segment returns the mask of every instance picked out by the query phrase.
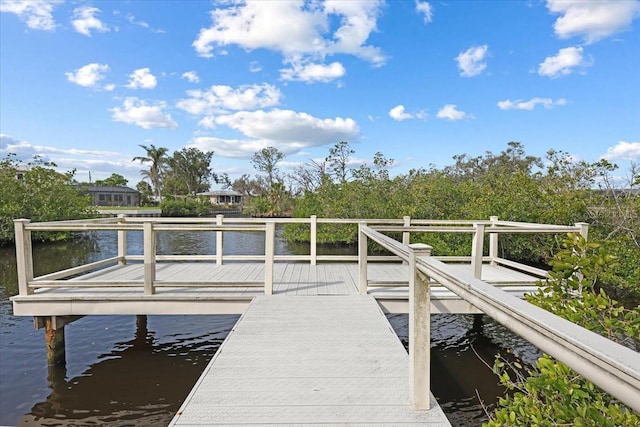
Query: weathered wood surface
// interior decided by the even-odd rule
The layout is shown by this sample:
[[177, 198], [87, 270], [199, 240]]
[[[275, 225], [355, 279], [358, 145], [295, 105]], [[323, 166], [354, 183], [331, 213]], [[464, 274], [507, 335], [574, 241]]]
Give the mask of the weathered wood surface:
[[208, 366], [170, 426], [259, 425], [417, 425], [450, 426], [432, 395], [432, 409], [428, 411], [413, 411], [409, 400], [408, 355], [372, 296], [302, 296], [284, 295], [277, 297], [260, 296], [255, 299]]

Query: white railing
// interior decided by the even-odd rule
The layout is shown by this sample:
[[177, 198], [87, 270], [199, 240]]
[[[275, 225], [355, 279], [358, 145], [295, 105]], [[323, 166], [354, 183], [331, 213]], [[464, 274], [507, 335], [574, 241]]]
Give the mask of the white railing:
[[[238, 286], [264, 286], [265, 294], [272, 295], [273, 285], [273, 268], [275, 256], [275, 222], [271, 221], [253, 224], [235, 224], [219, 225], [203, 219], [196, 221], [188, 219], [178, 221], [142, 220], [119, 217], [107, 219], [50, 222], [46, 223], [31, 223], [26, 219], [15, 220], [15, 229], [19, 295], [30, 295], [38, 288], [75, 287], [93, 287], [97, 286], [118, 287], [142, 286], [146, 295], [154, 295], [156, 286], [156, 261], [216, 261], [222, 263], [222, 247], [219, 243], [220, 251], [215, 255], [156, 255], [156, 233], [175, 231], [213, 231], [219, 234], [226, 232], [263, 232], [265, 236], [265, 254], [248, 258], [265, 261], [265, 275], [264, 282], [234, 284]], [[33, 273], [33, 261], [31, 235], [33, 231], [84, 231], [117, 230], [117, 256], [36, 277]], [[126, 264], [130, 261], [143, 261], [144, 274], [142, 280], [103, 281], [89, 279], [71, 282], [67, 279], [80, 274], [111, 266]], [[127, 231], [143, 231], [143, 255], [127, 255]], [[163, 281], [161, 286], [186, 286], [186, 282], [171, 282]]]
[[[351, 219], [310, 217], [265, 219], [253, 218], [226, 218], [222, 214], [214, 218], [156, 218], [126, 217], [32, 223], [24, 219], [16, 220], [15, 225], [19, 291], [21, 296], [31, 294], [36, 288], [72, 286], [143, 286], [146, 294], [155, 294], [156, 278], [156, 262], [197, 261], [214, 262], [219, 265], [227, 261], [265, 261], [265, 282], [246, 282], [235, 286], [265, 286], [265, 292], [270, 294], [273, 284], [273, 261], [306, 261], [313, 265], [320, 261], [359, 261], [359, 255], [318, 255], [317, 246], [318, 225], [333, 224], [357, 226], [363, 223], [380, 231], [401, 233], [403, 246], [409, 245], [411, 233], [466, 233], [474, 235], [470, 256], [441, 256], [437, 259], [455, 262], [471, 262], [474, 277], [480, 278], [482, 263], [500, 264], [544, 277], [546, 271], [498, 257], [498, 234], [503, 233], [549, 233], [582, 232], [586, 237], [587, 225], [563, 226], [499, 221], [497, 217], [491, 217], [489, 221], [455, 220], [429, 220], [406, 217], [399, 219]], [[59, 231], [82, 232], [98, 230], [117, 230], [117, 256], [96, 262], [37, 277], [33, 277], [33, 265], [31, 233], [38, 231]], [[214, 254], [200, 255], [157, 255], [155, 247], [156, 233], [173, 231], [216, 232], [216, 248]], [[304, 224], [309, 225], [310, 255], [293, 255], [275, 254], [275, 224]], [[131, 261], [142, 261], [144, 265], [144, 279], [137, 281], [113, 281], [109, 282], [86, 280], [70, 283], [67, 279], [72, 276], [115, 265], [124, 265]], [[232, 255], [224, 253], [223, 236], [224, 232], [265, 232], [265, 255]], [[127, 253], [127, 231], [143, 231], [144, 255], [131, 255]], [[400, 259], [407, 263], [407, 256], [392, 255], [394, 256], [367, 256], [368, 261], [396, 261]], [[484, 256], [484, 235], [489, 234], [489, 256]], [[161, 286], [185, 286], [184, 282], [165, 282]], [[363, 253], [361, 246], [359, 253]]]
[[[366, 264], [367, 239], [371, 239], [409, 263], [409, 329], [410, 383], [412, 403], [416, 409], [429, 409], [430, 381], [429, 367], [430, 363], [430, 303], [429, 298], [431, 281], [437, 282], [517, 334], [533, 344], [546, 353], [561, 361], [586, 378], [636, 411], [640, 411], [640, 353], [636, 352], [505, 292], [470, 275], [461, 274], [443, 262], [428, 255], [428, 248], [414, 248], [396, 241], [363, 223], [359, 227], [359, 248], [366, 253], [360, 253], [360, 290], [365, 294], [367, 289]], [[586, 225], [579, 224], [580, 231], [586, 236]], [[526, 229], [532, 225], [515, 224]]]

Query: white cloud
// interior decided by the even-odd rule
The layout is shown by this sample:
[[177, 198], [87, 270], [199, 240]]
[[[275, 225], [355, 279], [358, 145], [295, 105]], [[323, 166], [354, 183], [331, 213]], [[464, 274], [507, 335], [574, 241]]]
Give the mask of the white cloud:
[[122, 122], [139, 126], [145, 129], [158, 128], [175, 128], [178, 126], [176, 122], [172, 120], [171, 116], [163, 111], [166, 107], [166, 103], [162, 102], [157, 102], [152, 105], [147, 104], [146, 102], [135, 97], [127, 97], [123, 103], [122, 108], [116, 107], [110, 110], [112, 113], [112, 119], [117, 122]]
[[359, 133], [359, 128], [354, 120], [350, 118], [320, 119], [306, 113], [287, 110], [274, 109], [267, 112], [262, 110], [252, 111], [241, 111], [228, 115], [217, 116], [215, 122], [219, 125], [223, 125], [239, 131], [252, 138], [275, 140], [292, 144], [299, 143], [303, 146], [310, 146], [321, 145], [341, 140], [353, 139]]
[[76, 31], [87, 36], [91, 36], [91, 31], [94, 30], [100, 32], [106, 32], [110, 31], [109, 27], [95, 16], [101, 12], [98, 8], [87, 6], [80, 6], [82, 7], [75, 8], [73, 13], [74, 19], [72, 20], [72, 24]]
[[155, 88], [157, 84], [157, 80], [155, 76], [151, 73], [149, 68], [143, 68], [137, 69], [129, 76], [129, 82], [126, 86], [127, 88], [136, 89], [142, 88], [143, 89], [151, 89]]
[[395, 120], [400, 121], [411, 119], [426, 119], [427, 117], [425, 112], [421, 111], [414, 113], [406, 113], [404, 105], [398, 105], [389, 110], [389, 116]]
[[605, 159], [610, 160], [623, 160], [640, 161], [640, 142], [631, 142], [619, 141], [616, 145], [607, 149], [607, 153], [601, 157]]
[[198, 137], [194, 139], [193, 145], [203, 150], [213, 150], [218, 156], [229, 157], [248, 158], [258, 150], [272, 145], [285, 153], [298, 152], [306, 148], [334, 144], [338, 141], [355, 139], [359, 133], [359, 127], [353, 119], [347, 118], [321, 119], [305, 113], [288, 110], [273, 109], [269, 111], [260, 110], [251, 112], [243, 111], [232, 114], [220, 116], [214, 118], [215, 125], [228, 127], [241, 133], [245, 137], [238, 139], [225, 139], [214, 137]]
[[154, 33], [164, 33], [165, 31], [161, 29], [157, 29], [152, 27], [145, 21], [141, 20], [137, 20], [134, 15], [130, 14], [127, 14], [126, 17], [128, 21], [132, 24], [148, 30]]
[[547, 76], [553, 78], [561, 76], [565, 76], [573, 73], [576, 68], [582, 68], [590, 66], [594, 63], [592, 60], [586, 61], [583, 55], [583, 47], [568, 47], [559, 50], [556, 56], [547, 57], [543, 62], [539, 64], [538, 73], [540, 75]]
[[0, 134], [0, 157], [10, 153], [16, 154], [16, 159], [27, 162], [33, 160], [34, 156], [38, 156], [45, 161], [53, 162], [58, 166], [53, 168], [61, 173], [71, 170], [76, 170], [75, 178], [81, 181], [89, 181], [89, 172], [93, 180], [106, 178], [113, 173], [118, 173], [126, 177], [132, 182], [138, 182], [139, 176], [140, 164], [131, 162], [133, 154], [99, 150], [90, 150], [74, 148], [64, 148], [36, 145], [26, 141], [22, 141], [5, 134]]
[[514, 101], [510, 100], [499, 101], [497, 104], [500, 109], [505, 110], [510, 110], [514, 109], [519, 110], [532, 110], [538, 105], [542, 105], [545, 109], [549, 109], [558, 106], [566, 105], [567, 101], [563, 98], [561, 98], [554, 100], [550, 98], [545, 98], [535, 97], [527, 101], [524, 101], [519, 99]]
[[309, 2], [295, 1], [238, 1], [219, 4], [211, 13], [212, 25], [208, 28], [202, 28], [192, 46], [200, 56], [210, 57], [231, 45], [236, 45], [246, 50], [267, 49], [282, 53], [286, 62], [296, 61], [323, 62], [326, 56], [336, 54], [348, 54], [357, 56], [377, 66], [382, 65], [387, 60], [379, 48], [366, 44], [370, 34], [376, 30], [378, 16], [383, 6], [383, 0], [352, 2], [326, 0]]
[[195, 71], [187, 71], [189, 72], [184, 72], [181, 76], [181, 78], [183, 78], [187, 80], [192, 83], [199, 83], [200, 79], [198, 75]]
[[177, 102], [176, 106], [194, 115], [207, 115], [224, 112], [231, 110], [250, 110], [260, 108], [275, 106], [279, 104], [282, 94], [277, 87], [265, 83], [260, 85], [246, 85], [240, 86], [236, 89], [225, 85], [217, 85], [211, 86], [207, 91], [197, 90], [186, 91], [190, 98], [181, 100]]
[[249, 70], [250, 72], [254, 73], [262, 71], [262, 67], [257, 61], [253, 61], [250, 63]]
[[488, 45], [479, 46], [474, 46], [459, 54], [455, 59], [460, 70], [460, 75], [464, 77], [471, 77], [480, 74], [487, 66], [485, 59], [486, 59], [488, 52]]
[[467, 118], [468, 119], [474, 119], [473, 115], [471, 115], [465, 112], [458, 110], [456, 104], [447, 104], [437, 112], [437, 117], [443, 119], [447, 119], [453, 121], [459, 120]]
[[56, 5], [62, 3], [62, 0], [32, 0], [28, 1], [18, 0], [2, 0], [0, 3], [0, 12], [13, 13], [18, 16], [21, 21], [25, 22], [28, 27], [32, 29], [52, 31], [57, 27], [53, 17], [52, 12]]
[[634, 19], [640, 16], [640, 2], [636, 1], [585, 0], [547, 0], [547, 7], [550, 12], [561, 15], [554, 24], [555, 34], [560, 38], [564, 39], [576, 36], [582, 36], [587, 43], [592, 43], [628, 28]]
[[[27, 158], [31, 158], [35, 155], [61, 154], [64, 155], [81, 155], [102, 157], [105, 156], [112, 156], [116, 154], [115, 152], [99, 150], [91, 150], [71, 148], [67, 149], [45, 146], [34, 145], [26, 141], [21, 141], [6, 134], [0, 134], [0, 153], [4, 154], [21, 152], [23, 154], [27, 154]], [[17, 155], [21, 158], [26, 158], [23, 156]]]
[[429, 23], [433, 21], [432, 20], [433, 13], [431, 5], [427, 2], [422, 2], [418, 0], [416, 0], [416, 12], [417, 12], [423, 15], [424, 21], [425, 23]]
[[329, 82], [345, 75], [346, 71], [343, 65], [339, 62], [334, 62], [328, 65], [311, 63], [307, 64], [293, 63], [291, 68], [283, 69], [280, 70], [282, 79], [290, 81], [303, 81], [308, 83], [319, 82]]
[[[77, 69], [73, 72], [67, 72], [65, 75], [69, 81], [84, 87], [95, 87], [98, 82], [104, 78], [104, 73], [110, 70], [108, 64], [91, 63]], [[107, 85], [104, 90], [113, 90], [108, 88], [112, 85]]]

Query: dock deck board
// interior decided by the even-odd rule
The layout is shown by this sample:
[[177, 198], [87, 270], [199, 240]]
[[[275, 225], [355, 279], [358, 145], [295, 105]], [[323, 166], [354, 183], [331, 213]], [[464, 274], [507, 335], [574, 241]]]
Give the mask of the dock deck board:
[[417, 425], [451, 426], [432, 395], [432, 410], [415, 412], [410, 406], [408, 380], [408, 355], [372, 296], [305, 296], [283, 295], [277, 297], [260, 296], [255, 299], [203, 373], [195, 387], [170, 425], [175, 427], [197, 425], [303, 425], [308, 424]]
[[[182, 314], [188, 314], [242, 313], [253, 298], [264, 294], [264, 263], [231, 262], [221, 265], [209, 262], [159, 262], [156, 266], [155, 295], [145, 295], [143, 286], [144, 268], [142, 263], [135, 263], [109, 267], [72, 278], [55, 288], [39, 288], [32, 295], [12, 297], [15, 314], [22, 315], [144, 314]], [[274, 267], [274, 294], [307, 296], [328, 295], [358, 295], [359, 272], [357, 263], [342, 262], [310, 264], [301, 262], [293, 263], [277, 262]], [[379, 300], [385, 308], [397, 312], [407, 312], [409, 267], [398, 263], [369, 263], [368, 270], [369, 285], [368, 294]], [[535, 289], [535, 277], [506, 267], [483, 264], [482, 279], [497, 286], [505, 287], [518, 296]], [[457, 298], [453, 293], [436, 284], [432, 289], [432, 302], [436, 300], [449, 301]], [[446, 305], [432, 305], [433, 312], [474, 312], [470, 306], [454, 306], [447, 301]], [[456, 270], [469, 274], [470, 264], [451, 264]], [[132, 283], [126, 286], [104, 286], [100, 285], [115, 281]], [[383, 301], [394, 302], [394, 307], [384, 305]], [[172, 301], [183, 305], [174, 307]], [[228, 304], [227, 308], [221, 308], [221, 304]]]

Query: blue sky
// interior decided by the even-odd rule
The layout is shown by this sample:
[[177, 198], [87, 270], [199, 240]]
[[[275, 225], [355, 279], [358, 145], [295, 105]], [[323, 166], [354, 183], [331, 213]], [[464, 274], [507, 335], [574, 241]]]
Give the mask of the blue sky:
[[253, 170], [249, 160], [255, 151], [272, 145], [287, 155], [281, 166], [284, 172], [311, 159], [322, 160], [334, 144], [347, 140], [355, 151], [354, 166], [371, 160], [377, 151], [395, 160], [392, 174], [406, 173], [413, 168], [450, 165], [457, 154], [476, 156], [505, 149], [509, 141], [521, 141], [530, 155], [543, 156], [550, 149], [565, 151], [578, 160], [595, 161], [604, 157], [626, 170], [631, 162], [640, 162], [640, 1], [349, 1], [124, 1], [0, 0], [0, 157], [12, 152], [27, 160], [37, 154], [58, 164], [61, 170], [75, 169], [79, 181], [103, 179], [114, 173], [123, 174], [133, 187], [140, 179], [141, 165], [131, 159], [144, 154], [139, 144], [167, 147], [172, 152], [188, 146], [214, 152], [213, 169], [234, 179]]

